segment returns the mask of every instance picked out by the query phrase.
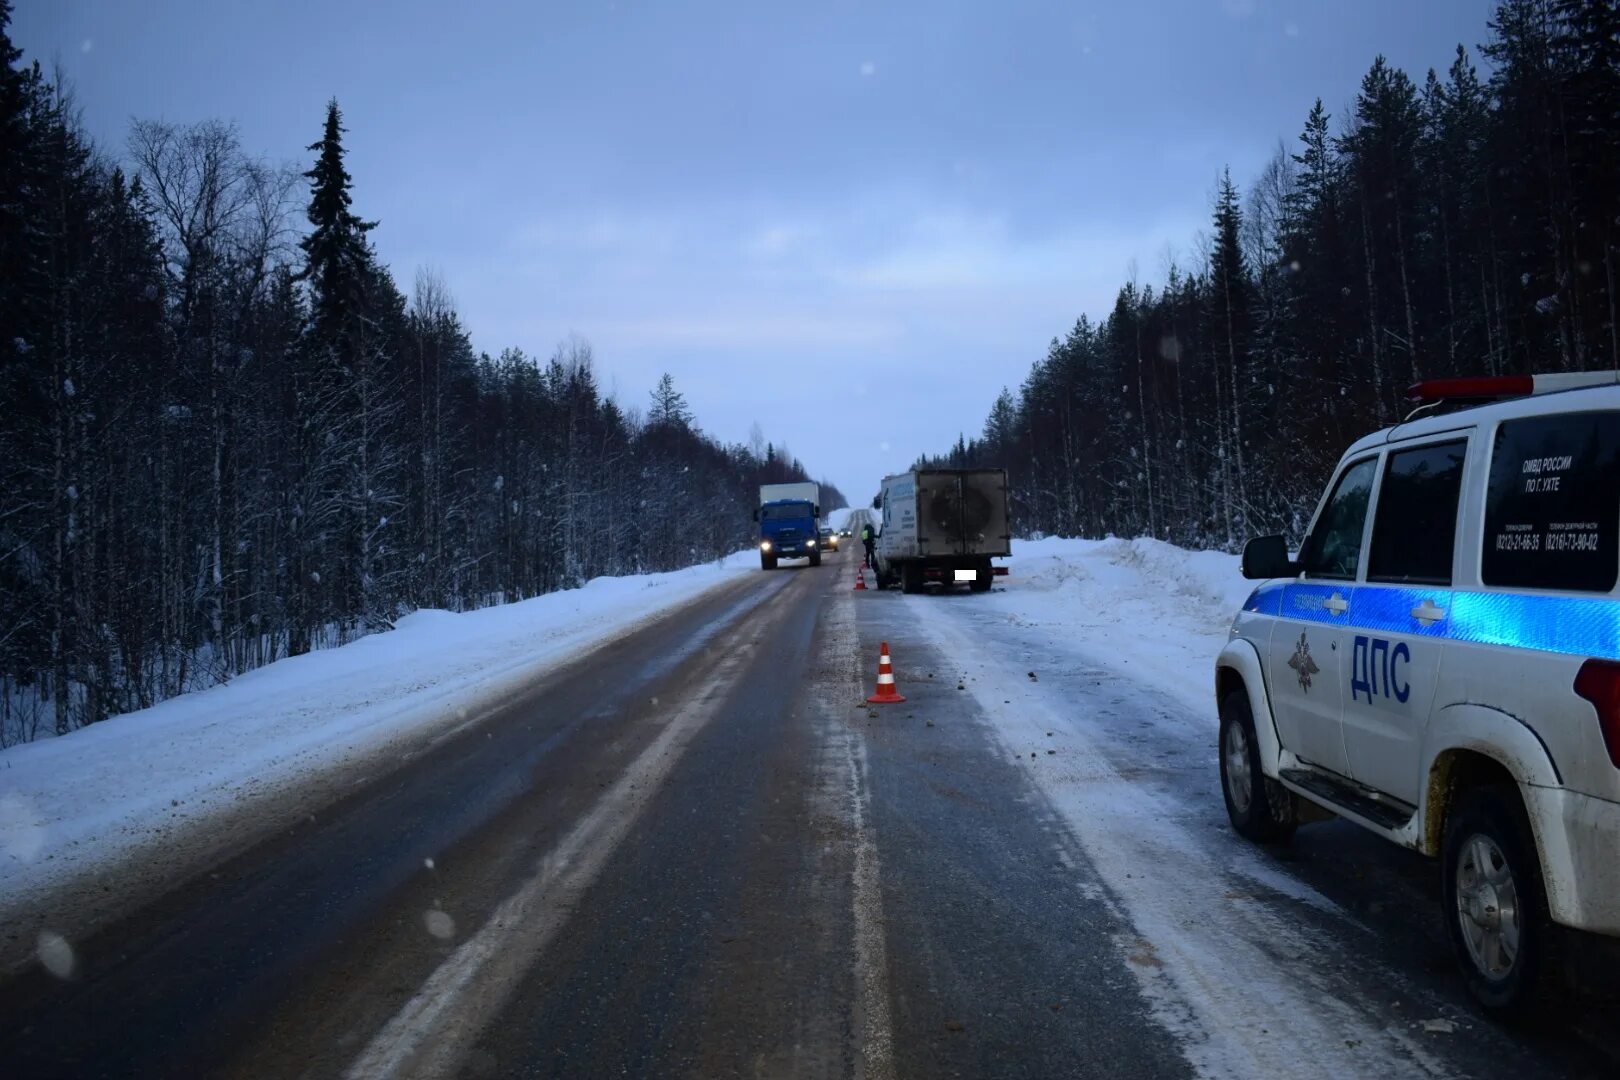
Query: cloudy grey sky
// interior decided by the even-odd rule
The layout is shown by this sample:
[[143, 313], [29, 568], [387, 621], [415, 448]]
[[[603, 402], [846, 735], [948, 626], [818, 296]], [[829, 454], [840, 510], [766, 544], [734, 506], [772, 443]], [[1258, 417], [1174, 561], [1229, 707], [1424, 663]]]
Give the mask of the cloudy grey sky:
[[1315, 95], [1339, 116], [1379, 51], [1417, 77], [1483, 39], [1492, 0], [1133, 0], [961, 4], [945, 0], [888, 3], [532, 2], [525, 0], [253, 0], [19, 0], [13, 35], [28, 55], [64, 66], [99, 142], [120, 150], [130, 117], [234, 119], [250, 150], [302, 162], [332, 95], [345, 111], [357, 211], [382, 223], [373, 238], [405, 289], [421, 265], [443, 273], [480, 350], [514, 345], [543, 356], [571, 332], [593, 343], [604, 385], [638, 406], [661, 371], [671, 371], [709, 432], [741, 442], [753, 421], [858, 500], [874, 492], [878, 477], [979, 428], [989, 402], [1082, 313], [1104, 314], [1133, 259], [1143, 281], [1159, 281], [1168, 252], [1188, 261], [1223, 165], [1245, 185], [1282, 138], [1292, 142]]

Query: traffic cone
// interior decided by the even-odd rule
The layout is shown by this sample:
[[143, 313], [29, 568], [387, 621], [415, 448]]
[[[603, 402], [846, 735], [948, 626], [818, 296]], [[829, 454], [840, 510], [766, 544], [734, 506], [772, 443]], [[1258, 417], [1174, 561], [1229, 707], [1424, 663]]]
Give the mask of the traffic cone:
[[907, 700], [896, 691], [888, 644], [884, 641], [881, 645], [876, 691], [866, 699], [868, 703], [899, 703]]
[[858, 567], [857, 578], [853, 591], [866, 591], [868, 588], [864, 581], [864, 570]]

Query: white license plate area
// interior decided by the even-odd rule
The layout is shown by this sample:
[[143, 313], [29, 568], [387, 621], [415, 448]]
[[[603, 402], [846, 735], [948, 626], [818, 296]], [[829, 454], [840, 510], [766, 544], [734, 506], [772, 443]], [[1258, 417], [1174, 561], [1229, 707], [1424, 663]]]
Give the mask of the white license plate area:
[[976, 580], [977, 576], [977, 571], [969, 569], [969, 570], [958, 569], [954, 571], [954, 581], [959, 582], [971, 582]]

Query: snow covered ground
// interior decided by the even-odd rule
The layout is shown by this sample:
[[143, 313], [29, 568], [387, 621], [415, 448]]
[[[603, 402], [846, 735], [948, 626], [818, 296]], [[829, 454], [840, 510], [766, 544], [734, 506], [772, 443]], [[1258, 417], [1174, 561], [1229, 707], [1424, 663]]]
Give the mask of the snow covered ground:
[[0, 925], [19, 910], [33, 910], [64, 882], [86, 880], [159, 844], [171, 852], [223, 815], [247, 813], [314, 774], [333, 772], [450, 732], [541, 671], [751, 570], [757, 572], [755, 554], [747, 550], [716, 563], [669, 573], [594, 580], [577, 589], [463, 614], [425, 609], [407, 616], [392, 630], [337, 648], [282, 660], [215, 688], [193, 693], [59, 737], [0, 750]]
[[[1218, 782], [1213, 666], [1234, 614], [1251, 590], [1234, 555], [1185, 551], [1155, 540], [1048, 540], [1015, 543], [1006, 585], [983, 597], [906, 597], [931, 645], [963, 665], [956, 673], [990, 722], [996, 739], [1021, 765], [1081, 844], [1104, 884], [1107, 900], [1134, 932], [1118, 944], [1161, 1023], [1175, 1034], [1198, 1075], [1224, 1077], [1295, 1075], [1306, 1060], [1322, 1075], [1432, 1076], [1446, 1073], [1423, 1019], [1439, 1018], [1448, 1008], [1394, 971], [1368, 972], [1366, 952], [1345, 956], [1345, 941], [1371, 944], [1376, 931], [1230, 830]], [[1389, 1022], [1390, 1000], [1406, 1003], [1405, 1021]]]
[[1016, 542], [1008, 564], [1014, 585], [987, 598], [987, 607], [1005, 614], [1012, 625], [1044, 629], [1047, 637], [1082, 647], [1096, 660], [1123, 666], [1162, 687], [1200, 715], [1210, 713], [1214, 658], [1224, 643], [1233, 617], [1254, 586], [1241, 577], [1239, 557], [1212, 551], [1190, 551], [1152, 539], [1049, 539]]

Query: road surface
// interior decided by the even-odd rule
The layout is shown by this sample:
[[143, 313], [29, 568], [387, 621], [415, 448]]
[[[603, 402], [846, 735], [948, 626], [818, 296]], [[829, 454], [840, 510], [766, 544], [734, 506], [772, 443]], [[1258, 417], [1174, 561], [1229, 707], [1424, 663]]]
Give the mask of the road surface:
[[[77, 971], [65, 982], [37, 968], [0, 983], [0, 1076], [644, 1076], [735, 1077], [1616, 1076], [1620, 1055], [1600, 1011], [1577, 1009], [1544, 1028], [1509, 1032], [1482, 1021], [1468, 1005], [1438, 924], [1433, 866], [1337, 822], [1303, 829], [1289, 851], [1261, 853], [1230, 834], [1216, 785], [1213, 709], [1195, 714], [1128, 670], [993, 614], [981, 598], [850, 591], [856, 554], [736, 579], [636, 632], [544, 676], [482, 722], [356, 786], [350, 795], [76, 944]], [[891, 644], [904, 705], [867, 706], [881, 640]]]

